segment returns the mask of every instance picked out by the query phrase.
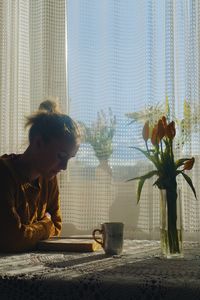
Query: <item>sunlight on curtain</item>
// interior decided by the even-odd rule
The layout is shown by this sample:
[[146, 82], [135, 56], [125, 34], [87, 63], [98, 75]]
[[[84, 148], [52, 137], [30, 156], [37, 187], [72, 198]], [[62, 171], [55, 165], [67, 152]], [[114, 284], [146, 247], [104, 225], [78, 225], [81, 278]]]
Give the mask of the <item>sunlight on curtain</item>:
[[63, 110], [67, 111], [67, 103], [66, 99], [67, 91], [66, 85], [65, 42], [66, 38], [65, 21], [65, 10], [66, 4], [65, 0], [56, 1], [46, 0], [32, 0], [28, 1], [20, 0], [4, 0], [0, 2], [0, 63], [1, 67], [0, 74], [0, 97], [1, 101], [0, 110], [0, 153], [20, 152], [24, 150], [28, 143], [27, 134], [24, 129], [25, 120], [25, 116], [29, 115], [33, 110], [37, 109], [40, 102], [47, 97], [59, 97]]
[[19, 6], [17, 1], [0, 1], [0, 63], [1, 67], [0, 74], [0, 99], [1, 103], [0, 108], [0, 144], [1, 154], [6, 153], [19, 151], [25, 141], [24, 124], [24, 115], [27, 115], [30, 111], [29, 98], [30, 100], [30, 87], [29, 48], [29, 3], [21, 0]]
[[66, 30], [65, 26], [66, 22], [66, 14], [65, 9], [66, 5], [65, 0], [58, 1], [46, 0], [42, 0], [36, 1], [33, 0], [29, 1], [30, 5], [30, 59], [31, 77], [30, 75], [31, 89], [31, 110], [36, 110], [43, 97], [58, 97], [62, 108], [66, 112], [68, 108], [67, 101], [66, 66], [65, 57], [66, 59]]
[[[139, 205], [136, 204], [136, 182], [126, 182], [127, 179], [140, 175], [152, 169], [152, 165], [139, 153], [130, 147], [144, 147], [144, 142], [141, 135], [142, 127], [147, 114], [153, 110], [151, 117], [155, 117], [155, 109], [165, 111], [166, 99], [168, 100], [170, 111], [170, 117], [177, 120], [177, 144], [175, 150], [177, 157], [195, 156], [196, 161], [195, 168], [189, 172], [199, 196], [198, 177], [200, 171], [199, 148], [200, 133], [199, 122], [200, 109], [199, 102], [199, 32], [200, 6], [198, 0], [161, 0], [157, 1], [147, 0], [112, 0], [90, 1], [68, 0], [67, 14], [68, 30], [68, 81], [70, 105], [70, 115], [85, 126], [87, 133], [94, 131], [95, 125], [105, 129], [104, 125], [109, 124], [109, 118], [116, 117], [115, 133], [112, 141], [113, 153], [109, 155], [104, 134], [104, 140], [92, 147], [91, 139], [84, 142], [76, 158], [71, 162], [67, 180], [63, 180], [63, 221], [72, 225], [65, 228], [77, 232], [89, 232], [101, 223], [107, 221], [124, 221], [126, 236], [142, 238], [154, 238], [159, 237], [159, 192], [153, 185], [153, 179], [146, 182]], [[199, 216], [200, 212], [199, 201], [195, 200], [186, 182], [178, 178], [178, 183], [181, 190], [185, 234], [186, 238], [199, 238], [200, 223]], [[131, 120], [125, 114], [137, 112], [138, 120], [130, 124]], [[98, 151], [98, 146], [104, 154], [104, 162], [102, 166], [101, 157]], [[112, 115], [108, 112], [110, 107]]]

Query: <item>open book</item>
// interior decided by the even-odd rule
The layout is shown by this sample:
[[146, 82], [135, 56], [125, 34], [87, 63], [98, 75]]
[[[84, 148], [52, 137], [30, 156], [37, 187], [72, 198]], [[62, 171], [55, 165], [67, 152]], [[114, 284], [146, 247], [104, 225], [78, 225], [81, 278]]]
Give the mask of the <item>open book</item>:
[[37, 248], [38, 250], [51, 251], [58, 251], [77, 252], [90, 252], [97, 251], [101, 249], [102, 249], [101, 245], [96, 242], [92, 237], [78, 236], [72, 236], [68, 237], [54, 237], [47, 240], [43, 240], [38, 243]]

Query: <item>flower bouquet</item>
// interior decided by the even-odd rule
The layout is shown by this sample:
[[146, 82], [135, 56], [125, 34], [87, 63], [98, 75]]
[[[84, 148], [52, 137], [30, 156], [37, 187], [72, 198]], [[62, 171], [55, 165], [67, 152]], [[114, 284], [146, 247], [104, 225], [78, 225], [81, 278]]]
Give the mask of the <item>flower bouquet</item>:
[[[182, 149], [186, 143], [190, 140], [192, 132], [197, 134], [200, 130], [200, 127], [197, 121], [200, 113], [200, 106], [196, 104], [193, 104], [193, 112], [192, 110], [191, 103], [184, 98], [183, 105], [183, 118], [176, 118], [175, 120], [179, 134], [176, 138], [175, 145], [174, 145], [176, 149]], [[131, 120], [129, 124], [136, 122], [145, 124], [146, 121], [149, 121], [150, 124], [155, 123], [165, 115], [170, 120], [170, 109], [168, 97], [166, 95], [165, 103], [164, 105], [159, 103], [149, 107], [137, 112], [126, 113], [126, 116]]]
[[[179, 240], [180, 238], [177, 227], [177, 184], [176, 179], [177, 175], [181, 174], [189, 185], [193, 192], [196, 199], [196, 192], [191, 179], [184, 171], [192, 169], [194, 162], [194, 158], [184, 158], [177, 160], [174, 159], [173, 148], [173, 141], [176, 134], [175, 123], [173, 121], [168, 124], [165, 116], [163, 116], [152, 129], [149, 125], [149, 121], [146, 122], [143, 128], [143, 137], [146, 147], [146, 151], [136, 147], [133, 147], [143, 153], [154, 165], [156, 169], [144, 175], [128, 180], [139, 180], [137, 192], [137, 202], [139, 202], [143, 185], [146, 179], [150, 178], [155, 175], [159, 178], [154, 183], [161, 191], [165, 189], [166, 201], [166, 221], [164, 222], [166, 227], [165, 234], [161, 234], [161, 244], [166, 246], [165, 253], [172, 254], [178, 254], [182, 251], [179, 246]], [[148, 144], [150, 139], [151, 146]], [[164, 240], [162, 241], [162, 236]], [[162, 216], [163, 212], [161, 212]]]
[[103, 161], [108, 160], [112, 154], [113, 150], [112, 142], [116, 127], [116, 118], [113, 114], [111, 109], [109, 107], [109, 116], [108, 118], [103, 110], [97, 113], [97, 119], [92, 123], [90, 127], [87, 126], [83, 123], [81, 123], [84, 132], [85, 142], [90, 144], [95, 152], [95, 156], [97, 157], [100, 162]]

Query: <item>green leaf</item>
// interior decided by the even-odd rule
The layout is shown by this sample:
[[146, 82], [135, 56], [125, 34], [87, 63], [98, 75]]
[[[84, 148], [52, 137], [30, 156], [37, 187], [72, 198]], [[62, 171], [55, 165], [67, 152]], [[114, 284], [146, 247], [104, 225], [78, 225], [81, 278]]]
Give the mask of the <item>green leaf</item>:
[[142, 176], [141, 177], [141, 178], [138, 184], [137, 195], [137, 203], [139, 202], [141, 194], [142, 188], [146, 179], [148, 179], [155, 175], [158, 175], [158, 171], [154, 170], [155, 171], [150, 171], [150, 172]]
[[154, 171], [151, 171], [148, 173], [142, 176], [133, 178], [128, 180], [129, 181], [136, 180], [140, 179], [139, 180], [137, 191], [137, 203], [139, 202], [141, 194], [142, 188], [146, 179], [148, 179], [155, 175], [158, 175], [158, 171], [156, 170], [152, 170]]
[[184, 178], [187, 182], [191, 188], [193, 192], [196, 199], [197, 199], [196, 192], [192, 182], [191, 178], [182, 171], [178, 171], [177, 174], [182, 174]]
[[142, 176], [138, 176], [140, 177], [136, 177], [126, 180], [126, 182], [127, 182], [135, 180], [141, 179]]
[[152, 161], [156, 168], [159, 169], [159, 164], [157, 160], [154, 156], [150, 155], [148, 151], [143, 150], [137, 147], [131, 147], [139, 151], [145, 155], [150, 161]]
[[151, 155], [149, 155], [148, 151], [144, 150], [141, 149], [137, 147], [132, 147], [135, 149], [139, 151], [145, 155], [148, 159], [151, 159]]
[[137, 204], [138, 204], [140, 199], [142, 188], [146, 179], [145, 178], [141, 178], [138, 184], [137, 193]]

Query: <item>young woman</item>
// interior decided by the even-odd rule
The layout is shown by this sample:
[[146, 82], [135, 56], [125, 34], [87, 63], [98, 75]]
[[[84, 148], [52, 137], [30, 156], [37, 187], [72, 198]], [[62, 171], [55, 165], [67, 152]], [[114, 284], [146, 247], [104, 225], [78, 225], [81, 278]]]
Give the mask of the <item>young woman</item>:
[[48, 103], [46, 108], [44, 104], [40, 105], [40, 110], [29, 117], [26, 125], [30, 126], [29, 133], [29, 146], [23, 154], [17, 154], [3, 155], [0, 159], [0, 252], [17, 252], [30, 250], [34, 249], [39, 241], [54, 236], [59, 235], [61, 230], [61, 217], [60, 210], [59, 193], [56, 175], [62, 170], [65, 170], [69, 159], [75, 155], [79, 147], [80, 137], [79, 131], [75, 122], [68, 116], [57, 111], [55, 107], [51, 109], [53, 103]]

